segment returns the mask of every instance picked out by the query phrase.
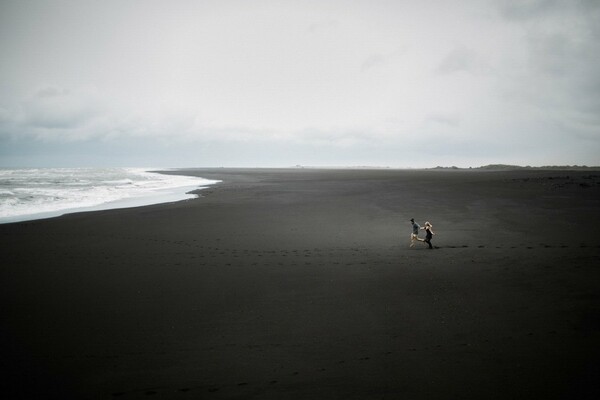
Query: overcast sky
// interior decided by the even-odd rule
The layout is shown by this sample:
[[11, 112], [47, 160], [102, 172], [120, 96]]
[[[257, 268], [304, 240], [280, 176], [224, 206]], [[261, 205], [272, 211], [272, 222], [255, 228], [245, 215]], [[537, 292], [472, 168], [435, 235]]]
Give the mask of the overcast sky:
[[387, 1], [381, 0], [251, 1], [206, 0], [190, 1], [22, 1], [1, 0], [0, 9], [0, 166], [223, 166], [364, 165], [397, 167], [474, 166], [496, 163], [531, 165], [571, 164], [600, 165], [600, 2], [593, 0], [526, 0]]

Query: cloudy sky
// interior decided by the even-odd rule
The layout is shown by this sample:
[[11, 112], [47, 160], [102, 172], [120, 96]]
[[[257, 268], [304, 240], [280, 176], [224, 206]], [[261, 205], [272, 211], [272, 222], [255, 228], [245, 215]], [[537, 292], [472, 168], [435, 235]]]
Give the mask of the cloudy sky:
[[458, 0], [454, 1], [352, 0], [287, 1], [283, 0], [111, 1], [37, 1], [1, 0], [0, 9], [0, 167], [39, 166], [223, 166], [364, 165], [397, 167], [474, 166], [496, 163], [531, 165], [570, 164], [600, 165], [600, 2], [593, 0]]

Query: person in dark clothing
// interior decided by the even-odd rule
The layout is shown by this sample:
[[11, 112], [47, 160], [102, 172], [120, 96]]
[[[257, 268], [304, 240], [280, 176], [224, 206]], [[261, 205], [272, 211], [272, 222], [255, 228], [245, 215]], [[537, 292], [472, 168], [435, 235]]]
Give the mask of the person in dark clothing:
[[425, 229], [426, 233], [426, 237], [423, 241], [429, 245], [429, 249], [433, 249], [433, 247], [431, 243], [431, 240], [434, 234], [435, 234], [432, 230], [432, 225], [431, 223], [427, 221], [422, 229]]

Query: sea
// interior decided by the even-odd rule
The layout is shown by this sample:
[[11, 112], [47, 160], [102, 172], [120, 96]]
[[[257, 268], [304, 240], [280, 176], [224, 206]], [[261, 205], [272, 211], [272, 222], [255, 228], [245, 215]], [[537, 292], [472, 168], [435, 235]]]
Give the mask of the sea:
[[69, 213], [132, 207], [178, 201], [194, 198], [198, 196], [189, 192], [220, 182], [197, 177], [156, 173], [147, 168], [31, 168], [29, 169], [0, 169], [0, 223], [14, 222], [54, 217]]

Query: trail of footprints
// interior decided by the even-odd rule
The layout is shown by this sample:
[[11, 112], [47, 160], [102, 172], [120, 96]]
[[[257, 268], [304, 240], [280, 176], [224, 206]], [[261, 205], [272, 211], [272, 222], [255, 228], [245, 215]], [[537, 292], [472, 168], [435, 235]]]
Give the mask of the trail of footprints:
[[[513, 245], [509, 246], [491, 246], [488, 248], [503, 249], [513, 249], [524, 248], [529, 250], [542, 248], [546, 249], [555, 248], [560, 248], [564, 249], [572, 247], [565, 244], [560, 244], [554, 245], [541, 243], [538, 245], [527, 245], [517, 246]], [[584, 243], [581, 243], [578, 245], [571, 246], [576, 248], [594, 248], [592, 247], [600, 248], [600, 244], [595, 246]], [[469, 248], [469, 245], [448, 245], [450, 246], [439, 247], [435, 247], [439, 249], [444, 248], [449, 248], [453, 249], [460, 248]], [[481, 249], [487, 247], [484, 245], [478, 245], [474, 247]]]
[[[232, 248], [216, 245], [202, 245], [199, 240], [190, 241], [158, 239], [145, 239], [144, 241], [153, 243], [153, 251], [157, 256], [166, 254], [164, 250], [154, 244], [165, 245], [179, 249], [185, 248], [187, 259], [192, 261], [194, 265], [204, 267], [218, 266], [237, 267], [254, 267], [258, 266], [267, 267], [330, 266], [360, 266], [395, 265], [399, 262], [396, 256], [398, 251], [406, 251], [403, 257], [429, 250], [426, 246], [417, 246], [413, 248], [399, 244], [391, 248], [374, 249], [365, 247], [355, 246], [351, 248], [340, 248], [282, 249], [277, 250]], [[555, 244], [542, 243], [536, 244], [486, 246], [482, 244], [470, 246], [465, 244], [457, 245], [434, 246], [434, 250], [463, 250], [467, 249], [476, 250], [507, 250], [524, 249], [528, 250], [573, 249], [600, 248], [600, 245], [594, 245], [583, 242], [579, 244], [569, 245], [563, 243]], [[178, 256], [178, 262], [164, 264], [179, 267], [188, 263]], [[128, 237], [128, 241], [133, 239], [143, 241], [144, 239]], [[390, 258], [390, 252], [395, 256]], [[111, 257], [105, 256], [106, 261]], [[349, 252], [353, 257], [348, 257]]]
[[[239, 258], [244, 256], [253, 255], [260, 257], [277, 255], [282, 257], [293, 256], [302, 256], [307, 258], [326, 255], [332, 256], [350, 251], [356, 254], [374, 254], [374, 250], [368, 248], [356, 246], [350, 249], [346, 248], [332, 248], [324, 249], [316, 248], [312, 249], [260, 250], [255, 250], [219, 247], [215, 246], [205, 246], [198, 244], [199, 240], [195, 239], [191, 241], [179, 240], [155, 239], [145, 239], [132, 236], [128, 236], [121, 239], [151, 242], [160, 244], [180, 246], [192, 249], [199, 249], [205, 252], [199, 256], [217, 257], [224, 255], [228, 255], [234, 258]], [[572, 248], [600, 248], [600, 244], [595, 245], [582, 242], [577, 245], [568, 245], [563, 243], [555, 244], [540, 243], [536, 245], [504, 245], [488, 246], [480, 244], [472, 246], [474, 248], [481, 249], [485, 248], [506, 249], [516, 249], [523, 248], [531, 250], [533, 249]], [[471, 246], [463, 244], [461, 245], [454, 245], [434, 246], [435, 249], [459, 249], [470, 248]], [[427, 249], [425, 245], [416, 247], [409, 250]], [[409, 248], [401, 243], [398, 243], [399, 248]]]
[[[153, 254], [158, 257], [177, 253], [176, 262], [166, 260], [163, 265], [177, 267], [193, 265], [199, 267], [297, 267], [301, 266], [310, 267], [374, 267], [384, 265], [397, 265], [399, 261], [398, 252], [402, 252], [401, 257], [405, 259], [413, 255], [429, 251], [426, 246], [417, 246], [411, 249], [406, 243], [399, 243], [391, 247], [373, 248], [363, 247], [356, 245], [350, 248], [335, 247], [325, 248], [283, 249], [274, 250], [233, 248], [219, 245], [220, 239], [211, 245], [202, 244], [201, 239], [195, 239], [191, 241], [160, 239], [152, 239], [136, 237], [123, 237], [119, 240], [127, 239], [146, 242], [151, 248], [145, 254]], [[482, 244], [470, 245], [452, 245], [434, 246], [434, 250], [489, 250], [493, 251], [504, 250], [509, 251], [517, 249], [532, 250], [562, 250], [576, 248], [583, 249], [590, 248], [600, 248], [600, 246], [582, 242], [569, 245], [563, 243], [555, 244], [544, 243], [515, 245], [503, 245], [487, 246]], [[114, 264], [118, 259], [122, 258], [123, 254], [110, 255], [104, 254], [105, 262]], [[129, 254], [130, 258], [136, 256]]]
[[[380, 264], [396, 264], [398, 260], [390, 260], [388, 256], [383, 255], [375, 249], [355, 247], [350, 249], [344, 248], [328, 248], [269, 250], [243, 249], [201, 245], [196, 242], [192, 243], [180, 241], [173, 241], [161, 240], [167, 244], [190, 247], [189, 259], [194, 260], [201, 266], [214, 265], [214, 261], [220, 260], [222, 265], [229, 266], [239, 265], [243, 262], [247, 266], [301, 266], [322, 265], [324, 258], [328, 259], [327, 264], [335, 266], [375, 265]], [[600, 248], [600, 245], [591, 245], [583, 242], [577, 245], [539, 243], [538, 245], [516, 245], [496, 246], [476, 245], [472, 246], [466, 245], [433, 246], [435, 250], [452, 249], [504, 249], [508, 250], [521, 249], [533, 250], [538, 249]], [[335, 261], [347, 257], [349, 252], [354, 256], [352, 261]], [[411, 249], [406, 246], [406, 250], [411, 251], [428, 250], [425, 246]], [[389, 249], [385, 249], [384, 253], [389, 253]], [[221, 261], [226, 256], [226, 261]], [[180, 262], [173, 265], [181, 265]]]
[[[212, 246], [204, 246], [197, 244], [198, 240], [193, 240], [191, 243], [183, 240], [146, 239], [146, 241], [151, 241], [157, 243], [180, 246], [199, 249], [207, 251], [214, 257], [218, 255], [231, 255], [235, 258], [240, 257], [242, 253], [245, 256], [253, 254], [259, 256], [280, 255], [284, 257], [289, 255], [296, 256], [302, 255], [309, 258], [313, 255], [326, 255], [327, 251], [333, 257], [334, 253], [351, 251], [355, 253], [364, 253], [370, 249], [356, 247], [351, 249], [341, 248], [333, 248], [325, 250], [319, 248], [298, 250], [299, 249], [285, 250], [258, 250], [238, 249], [224, 248]], [[496, 246], [476, 245], [472, 247], [476, 248], [515, 249], [521, 248], [532, 249], [537, 249], [542, 248], [546, 249], [553, 248], [594, 248], [592, 247], [600, 248], [600, 245], [591, 245], [583, 242], [577, 245], [568, 245], [563, 243], [555, 244], [540, 243], [536, 245], [524, 245]], [[469, 248], [469, 245], [464, 244], [462, 245], [456, 245], [434, 246], [435, 249], [452, 249]], [[144, 240], [136, 237], [124, 237], [124, 239], [133, 240]]]

